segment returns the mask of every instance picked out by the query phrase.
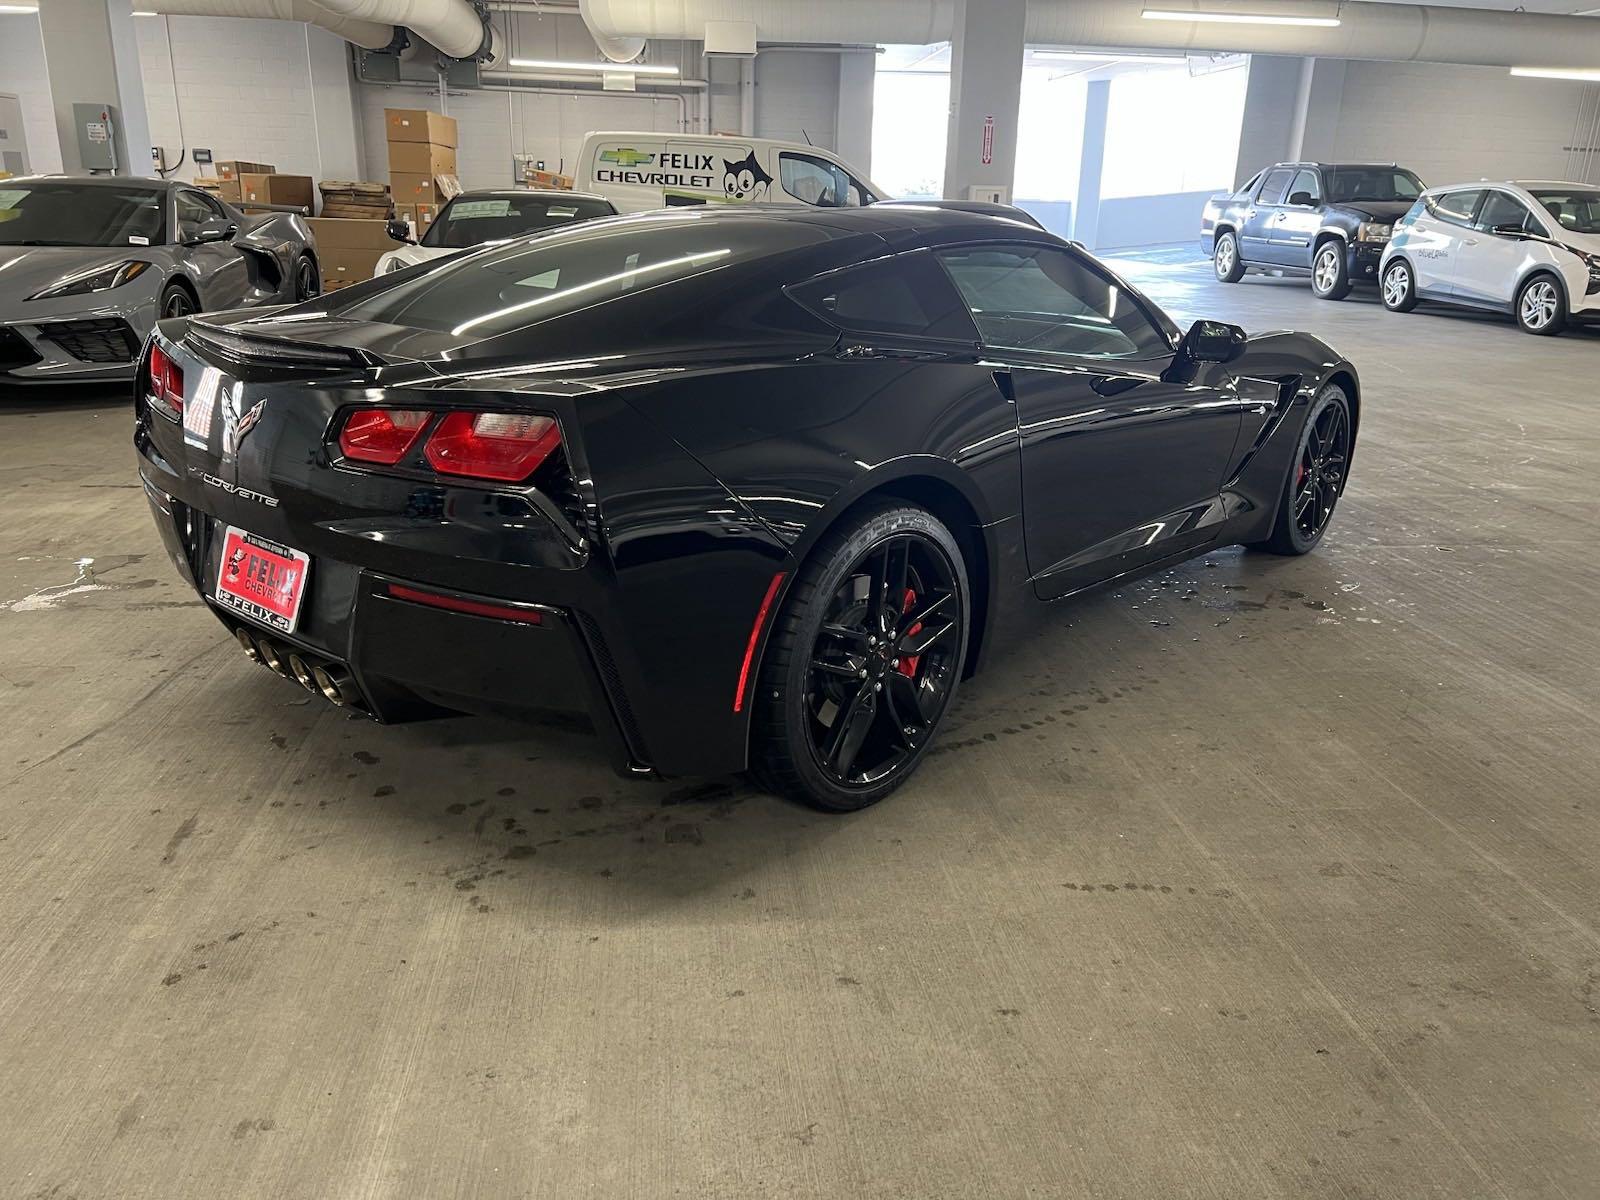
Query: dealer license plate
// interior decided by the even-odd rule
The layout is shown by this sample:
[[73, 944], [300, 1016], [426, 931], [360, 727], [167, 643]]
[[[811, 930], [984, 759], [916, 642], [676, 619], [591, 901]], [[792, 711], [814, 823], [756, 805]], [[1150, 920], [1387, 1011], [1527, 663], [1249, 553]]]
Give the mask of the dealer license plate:
[[295, 630], [309, 570], [309, 555], [235, 527], [227, 528], [214, 596], [218, 603], [270, 628], [289, 634]]

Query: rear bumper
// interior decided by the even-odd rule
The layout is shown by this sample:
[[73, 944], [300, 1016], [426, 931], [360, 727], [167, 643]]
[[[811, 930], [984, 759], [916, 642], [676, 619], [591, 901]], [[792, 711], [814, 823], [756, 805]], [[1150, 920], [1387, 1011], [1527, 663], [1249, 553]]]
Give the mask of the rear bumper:
[[[287, 635], [244, 618], [213, 599], [225, 520], [188, 504], [159, 483], [161, 465], [141, 455], [141, 478], [157, 529], [176, 569], [232, 633], [247, 632], [246, 646], [263, 665], [312, 692], [326, 692], [306, 676], [297, 681], [295, 667], [320, 668], [347, 685], [339, 700], [381, 722], [396, 723], [454, 712], [499, 715], [536, 722], [554, 716], [584, 716], [595, 730], [613, 767], [626, 776], [647, 776], [654, 773], [619, 675], [597, 622], [569, 606], [470, 594], [434, 578], [407, 578], [320, 556], [314, 559], [296, 632]], [[527, 619], [511, 620], [448, 609], [395, 595], [395, 589], [424, 593], [437, 601], [515, 605]], [[447, 562], [433, 575], [448, 574]]]

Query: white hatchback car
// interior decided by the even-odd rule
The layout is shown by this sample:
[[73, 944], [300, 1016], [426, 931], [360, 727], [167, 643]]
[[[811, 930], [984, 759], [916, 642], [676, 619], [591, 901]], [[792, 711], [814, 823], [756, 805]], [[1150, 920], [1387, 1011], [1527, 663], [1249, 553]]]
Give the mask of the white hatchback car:
[[1587, 184], [1530, 181], [1482, 182], [1429, 189], [1396, 225], [1380, 264], [1380, 293], [1386, 309], [1407, 313], [1422, 299], [1512, 314], [1526, 332], [1544, 335], [1560, 333], [1570, 321], [1600, 320], [1600, 187]]

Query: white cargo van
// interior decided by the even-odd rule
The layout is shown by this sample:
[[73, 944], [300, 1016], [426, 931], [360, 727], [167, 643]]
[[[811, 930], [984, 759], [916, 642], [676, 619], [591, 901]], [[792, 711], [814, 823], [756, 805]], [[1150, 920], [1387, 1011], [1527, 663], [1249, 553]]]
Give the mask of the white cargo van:
[[820, 207], [862, 206], [883, 198], [883, 193], [839, 157], [821, 148], [766, 139], [636, 132], [593, 132], [588, 135], [579, 156], [575, 182], [576, 189], [603, 195], [622, 213], [670, 207], [736, 203], [807, 204]]

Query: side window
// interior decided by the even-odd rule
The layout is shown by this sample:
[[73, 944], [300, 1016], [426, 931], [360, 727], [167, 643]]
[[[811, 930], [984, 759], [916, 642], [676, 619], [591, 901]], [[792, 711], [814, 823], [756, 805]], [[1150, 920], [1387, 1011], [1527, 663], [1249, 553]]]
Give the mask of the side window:
[[978, 335], [964, 302], [927, 251], [907, 254], [835, 272], [789, 289], [790, 296], [830, 324], [851, 331], [930, 337], [976, 343]]
[[1474, 213], [1485, 189], [1470, 189], [1444, 193], [1434, 198], [1430, 206], [1430, 211], [1436, 218], [1449, 223], [1471, 227]]
[[1489, 191], [1475, 225], [1478, 230], [1488, 232], [1493, 231], [1496, 227], [1513, 225], [1522, 230], [1529, 228], [1531, 213], [1521, 202], [1508, 194], [1497, 191]]
[[1259, 172], [1249, 179], [1250, 180], [1239, 187], [1233, 195], [1239, 198], [1246, 198], [1253, 194], [1255, 187], [1262, 177], [1263, 172]]
[[787, 152], [779, 155], [780, 185], [785, 192], [804, 203], [821, 207], [838, 207], [847, 204], [845, 174], [828, 161], [810, 156]]
[[1320, 186], [1316, 172], [1309, 170], [1300, 170], [1294, 177], [1288, 191], [1288, 204], [1304, 207], [1313, 207], [1321, 203], [1321, 193]]
[[942, 251], [939, 256], [971, 312], [984, 342], [992, 346], [1094, 357], [1138, 359], [1170, 356], [1173, 347], [1131, 296], [1079, 258], [1055, 247], [988, 246]]
[[199, 193], [190, 191], [179, 191], [176, 196], [176, 211], [180, 237], [185, 239], [191, 237], [202, 223], [222, 215], [220, 211], [213, 208], [206, 197]]
[[1294, 173], [1287, 169], [1274, 169], [1266, 173], [1257, 202], [1268, 205], [1277, 205], [1283, 202], [1290, 182]]

